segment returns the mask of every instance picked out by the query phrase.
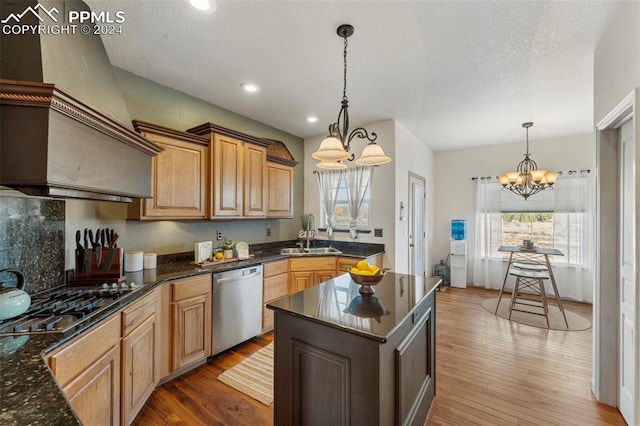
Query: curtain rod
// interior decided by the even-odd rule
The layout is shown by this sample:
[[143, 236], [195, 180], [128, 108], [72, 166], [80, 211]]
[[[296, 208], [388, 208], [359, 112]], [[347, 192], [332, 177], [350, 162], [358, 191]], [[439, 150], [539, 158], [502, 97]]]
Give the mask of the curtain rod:
[[[569, 174], [570, 175], [578, 173], [590, 173], [592, 169], [581, 169], [577, 170], [569, 170], [563, 173]], [[470, 178], [474, 181], [479, 180], [490, 180], [494, 177], [490, 176], [475, 176]]]

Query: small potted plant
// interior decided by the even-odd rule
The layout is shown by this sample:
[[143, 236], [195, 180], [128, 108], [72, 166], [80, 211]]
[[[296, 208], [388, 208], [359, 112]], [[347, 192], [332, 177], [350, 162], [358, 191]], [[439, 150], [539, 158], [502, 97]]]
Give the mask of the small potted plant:
[[221, 246], [224, 251], [224, 258], [227, 259], [233, 258], [233, 249], [236, 241], [225, 239]]

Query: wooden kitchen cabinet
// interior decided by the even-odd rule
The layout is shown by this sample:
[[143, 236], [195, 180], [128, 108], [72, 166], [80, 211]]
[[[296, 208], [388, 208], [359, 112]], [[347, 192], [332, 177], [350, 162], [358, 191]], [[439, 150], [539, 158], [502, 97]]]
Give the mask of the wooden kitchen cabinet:
[[212, 189], [211, 208], [210, 218], [251, 218], [266, 217], [267, 203], [267, 147], [271, 144], [268, 140], [259, 138], [210, 123], [204, 124], [187, 130], [187, 132], [208, 138], [211, 142], [210, 158], [211, 170], [210, 184]]
[[292, 294], [336, 277], [336, 256], [319, 256], [317, 257], [309, 257], [293, 258], [289, 259], [289, 266], [290, 270], [289, 279], [289, 294]]
[[209, 161], [209, 148], [210, 142], [208, 138], [168, 128], [145, 122], [134, 120], [135, 129], [164, 150], [152, 159], [152, 198], [134, 201], [129, 207], [129, 217], [133, 219], [149, 220], [172, 219], [204, 219], [208, 217], [209, 191], [208, 183]]
[[77, 415], [84, 425], [119, 425], [121, 419], [120, 414], [120, 380], [121, 376], [120, 361], [120, 335], [121, 319], [120, 315], [116, 315], [92, 328], [87, 332], [69, 342], [47, 357], [48, 365]]
[[271, 301], [287, 295], [288, 293], [289, 267], [289, 262], [287, 258], [279, 261], [270, 262], [263, 265], [263, 316], [262, 329], [263, 333], [273, 328], [273, 311], [266, 308], [266, 304]]
[[171, 310], [172, 318], [172, 360], [171, 364], [174, 371], [206, 359], [212, 352], [212, 274], [206, 274], [175, 281], [171, 284], [172, 288]]
[[159, 381], [160, 345], [159, 315], [160, 309], [160, 289], [156, 289], [133, 304], [122, 312], [122, 326], [123, 330], [122, 337], [122, 424], [129, 425], [133, 420], [155, 388]]
[[277, 163], [272, 161], [267, 161], [267, 180], [268, 184], [267, 197], [267, 210], [266, 215], [270, 218], [293, 218], [293, 196], [294, 190], [293, 185], [294, 181], [293, 176], [294, 171], [292, 166]]
[[294, 171], [294, 168], [297, 164], [290, 152], [284, 143], [278, 140], [268, 139], [271, 143], [267, 149], [267, 209], [266, 216], [270, 218], [293, 218]]

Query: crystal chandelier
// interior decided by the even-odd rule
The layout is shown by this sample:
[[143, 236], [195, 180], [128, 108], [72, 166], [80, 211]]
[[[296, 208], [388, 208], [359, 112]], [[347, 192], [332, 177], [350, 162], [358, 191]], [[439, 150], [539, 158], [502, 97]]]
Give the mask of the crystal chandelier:
[[368, 145], [364, 148], [360, 157], [355, 160], [355, 164], [367, 166], [382, 165], [390, 162], [391, 158], [385, 155], [382, 148], [374, 142], [378, 138], [375, 132], [368, 133], [366, 129], [359, 127], [349, 132], [348, 98], [346, 93], [347, 83], [347, 51], [348, 39], [354, 32], [353, 26], [347, 24], [337, 27], [337, 34], [344, 39], [343, 62], [343, 93], [340, 110], [337, 121], [329, 125], [329, 135], [322, 142], [318, 150], [312, 154], [312, 158], [321, 161], [317, 164], [317, 168], [338, 170], [347, 168], [344, 160], [354, 161], [355, 155], [350, 150], [351, 141], [356, 136], [360, 139], [365, 139], [369, 141]]
[[522, 196], [526, 200], [528, 197], [552, 186], [556, 181], [561, 172], [539, 170], [535, 161], [530, 158], [528, 133], [529, 128], [533, 126], [533, 122], [526, 122], [521, 125], [526, 129], [526, 152], [522, 161], [518, 165], [516, 171], [508, 172], [498, 176], [498, 178], [503, 187], [518, 195]]

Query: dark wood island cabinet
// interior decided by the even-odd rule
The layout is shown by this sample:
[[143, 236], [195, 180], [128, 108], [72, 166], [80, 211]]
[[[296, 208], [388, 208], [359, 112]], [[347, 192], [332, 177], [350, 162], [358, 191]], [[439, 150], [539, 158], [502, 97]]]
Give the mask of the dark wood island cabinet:
[[357, 284], [346, 274], [299, 292], [268, 303], [267, 307], [275, 311], [275, 392], [274, 425], [387, 425], [424, 424], [435, 393], [435, 291], [440, 283], [440, 278], [425, 278], [388, 272], [370, 296], [361, 295]]

